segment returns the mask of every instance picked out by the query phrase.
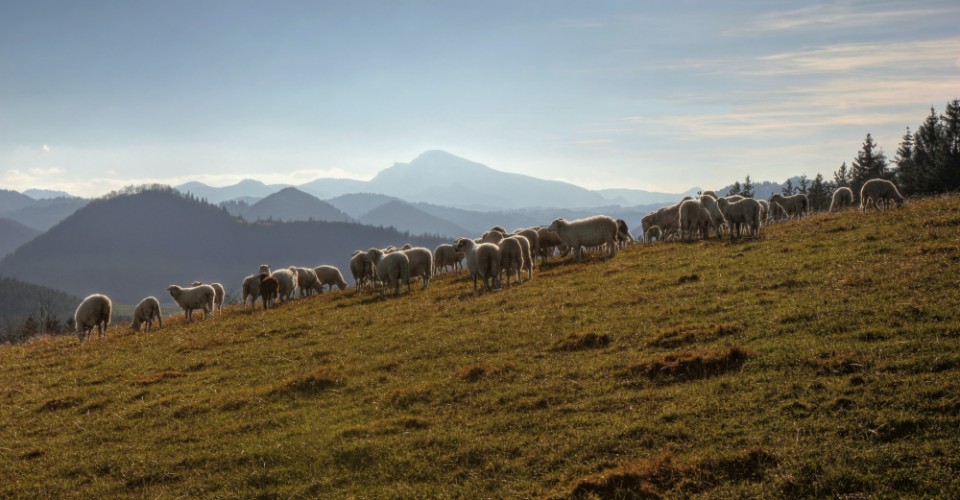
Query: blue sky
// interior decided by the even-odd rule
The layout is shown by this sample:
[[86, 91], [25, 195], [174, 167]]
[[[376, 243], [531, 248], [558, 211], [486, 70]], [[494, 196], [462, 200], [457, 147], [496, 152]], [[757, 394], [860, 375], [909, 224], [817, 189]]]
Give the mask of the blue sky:
[[829, 173], [854, 157], [867, 131], [871, 132], [891, 158], [906, 127], [915, 128], [929, 112], [960, 95], [960, 2], [937, 2], [642, 1], [374, 2], [273, 1], [6, 1], [0, 2], [0, 186], [7, 189], [48, 188], [89, 196], [141, 181], [178, 184], [192, 179], [223, 186], [250, 177], [269, 182], [304, 183], [319, 177], [369, 178], [395, 162], [407, 162], [427, 149], [442, 149], [501, 170], [573, 182], [589, 188], [623, 187], [678, 192], [693, 186], [718, 187], [750, 175], [753, 180], [782, 180], [791, 175]]

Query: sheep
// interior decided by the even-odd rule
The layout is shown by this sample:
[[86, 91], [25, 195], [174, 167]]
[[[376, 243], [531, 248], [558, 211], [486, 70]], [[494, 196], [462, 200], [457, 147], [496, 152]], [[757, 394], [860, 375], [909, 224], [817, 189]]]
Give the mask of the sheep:
[[868, 207], [872, 206], [880, 211], [880, 203], [886, 207], [891, 200], [896, 203], [897, 208], [902, 208], [904, 202], [904, 198], [899, 192], [894, 184], [886, 179], [870, 179], [861, 187], [860, 196], [860, 205], [861, 211], [865, 212]]
[[276, 305], [276, 301], [279, 297], [280, 282], [274, 277], [265, 273], [258, 276], [259, 283], [258, 287], [261, 297], [264, 310]]
[[770, 202], [769, 217], [769, 221], [774, 222], [779, 221], [787, 218], [787, 214], [785, 209], [778, 203], [774, 202]]
[[408, 257], [402, 252], [398, 252], [387, 253], [382, 249], [370, 248], [367, 253], [369, 259], [373, 262], [376, 267], [376, 271], [381, 281], [381, 297], [384, 297], [388, 287], [395, 287], [395, 296], [399, 296], [401, 284], [406, 283], [408, 294], [410, 291], [410, 263]]
[[292, 299], [298, 286], [297, 273], [289, 269], [279, 269], [269, 274], [279, 282], [279, 298], [282, 303]]
[[261, 274], [265, 274], [269, 275], [271, 273], [270, 266], [265, 264], [259, 265], [259, 269], [258, 276]]
[[[540, 240], [537, 228], [524, 228], [520, 229], [516, 229], [512, 234], [524, 236], [528, 240], [530, 247], [530, 252], [531, 256], [538, 260], [540, 259]], [[533, 261], [531, 261], [531, 268], [533, 265]]]
[[290, 267], [290, 270], [296, 274], [297, 282], [297, 286], [300, 298], [312, 295], [314, 292], [319, 293], [323, 293], [323, 287], [314, 269], [312, 269], [301, 267]]
[[405, 244], [399, 249], [402, 251], [404, 251], [412, 249], [414, 247], [409, 243]]
[[525, 235], [517, 233], [510, 236], [509, 238], [514, 238], [518, 240], [521, 245], [523, 257], [523, 267], [527, 273], [527, 280], [532, 279], [532, 276], [534, 264], [532, 249], [532, 245], [529, 239]]
[[415, 247], [403, 251], [409, 261], [409, 273], [411, 277], [421, 277], [422, 281], [422, 289], [427, 289], [433, 273], [433, 254], [429, 249], [422, 247]]
[[807, 212], [809, 208], [809, 201], [807, 196], [801, 193], [789, 196], [784, 196], [778, 193], [772, 195], [769, 202], [779, 204], [784, 210], [788, 216], [795, 216], [802, 218]]
[[555, 219], [548, 228], [549, 231], [556, 233], [564, 244], [572, 248], [574, 252], [574, 258], [576, 262], [582, 261], [582, 246], [597, 246], [606, 244], [609, 249], [609, 257], [616, 256], [617, 250], [616, 239], [618, 231], [617, 225], [615, 220], [607, 216], [601, 215], [573, 221], [567, 221], [562, 218]]
[[98, 338], [106, 334], [111, 320], [112, 308], [112, 302], [106, 295], [100, 294], [94, 294], [85, 298], [80, 304], [76, 310], [74, 316], [74, 320], [77, 337], [82, 344], [85, 336], [92, 335], [94, 327], [98, 333]]
[[452, 244], [439, 244], [433, 252], [434, 260], [434, 274], [444, 272], [449, 265], [455, 272], [459, 273], [459, 269], [462, 268], [462, 261], [464, 257], [464, 252], [456, 250]]
[[499, 231], [493, 230], [485, 232], [480, 236], [478, 243], [490, 243], [497, 244], [506, 237], [506, 233]]
[[703, 237], [709, 237], [709, 227], [713, 227], [715, 229], [718, 239], [722, 239], [721, 230], [722, 226], [726, 223], [726, 221], [721, 209], [718, 207], [717, 199], [709, 195], [703, 195], [700, 200], [701, 205], [709, 212], [710, 220], [707, 228]]
[[351, 273], [355, 281], [355, 287], [357, 292], [361, 292], [369, 280], [372, 284], [374, 277], [374, 265], [369, 259], [366, 253], [360, 250], [356, 250], [351, 257], [350, 266]]
[[632, 236], [626, 223], [623, 219], [617, 219], [616, 221], [618, 230], [617, 239], [621, 246], [625, 247], [634, 241]]
[[694, 234], [707, 235], [705, 229], [707, 229], [712, 221], [710, 212], [697, 200], [687, 200], [682, 202], [679, 210], [680, 222], [681, 239], [689, 241], [694, 238]]
[[[222, 315], [222, 308], [225, 297], [225, 290], [222, 284], [216, 283], [209, 284], [214, 288], [215, 292], [214, 307], [214, 316], [219, 311], [221, 317]], [[199, 286], [205, 284], [200, 281], [194, 281], [190, 286]]]
[[654, 225], [648, 228], [644, 236], [644, 242], [648, 244], [653, 243], [653, 240], [656, 240], [657, 242], [661, 241], [662, 236], [662, 232], [659, 226]]
[[498, 245], [500, 253], [500, 268], [501, 272], [497, 275], [499, 280], [500, 274], [506, 272], [506, 286], [510, 287], [510, 281], [511, 273], [516, 272], [518, 284], [522, 284], [522, 271], [524, 266], [523, 253], [523, 247], [518, 239], [523, 237], [508, 237], [499, 241]]
[[473, 279], [474, 291], [477, 291], [477, 282], [478, 278], [483, 280], [484, 290], [492, 290], [500, 273], [500, 250], [498, 246], [490, 243], [477, 243], [468, 238], [459, 238], [455, 244], [455, 249], [464, 251], [466, 259], [467, 269]]
[[684, 201], [693, 199], [692, 197], [686, 196], [678, 203], [672, 206], [659, 209], [649, 214], [641, 219], [641, 224], [643, 228], [650, 227], [656, 225], [660, 227], [662, 231], [665, 240], [672, 233], [679, 230], [679, 211], [680, 205]]
[[848, 187], [839, 187], [833, 193], [829, 210], [830, 212], [842, 210], [842, 209], [853, 205], [854, 199], [852, 190]]
[[715, 191], [709, 190], [701, 192], [701, 197], [706, 196], [710, 196], [714, 198], [714, 199], [718, 199], [718, 196]]
[[188, 322], [192, 321], [192, 310], [201, 308], [204, 312], [204, 320], [212, 312], [216, 293], [214, 289], [211, 285], [201, 285], [193, 287], [183, 288], [176, 285], [170, 285], [167, 290], [176, 303], [184, 310], [186, 319]]
[[495, 231], [506, 234], [507, 232], [504, 228], [498, 225], [494, 225], [490, 230], [491, 231]]
[[251, 306], [255, 307], [255, 302], [260, 296], [260, 275], [250, 275], [245, 277], [242, 283], [241, 296], [242, 294], [242, 309], [245, 309], [247, 298], [250, 297], [251, 301]]
[[139, 302], [134, 311], [132, 322], [130, 326], [134, 331], [139, 332], [143, 323], [146, 322], [148, 332], [152, 327], [152, 323], [155, 317], [159, 324], [159, 328], [162, 328], [162, 313], [158, 299], [152, 295]]
[[341, 291], [346, 289], [347, 285], [340, 271], [337, 267], [329, 265], [322, 265], [312, 269], [318, 279], [321, 292], [324, 285], [328, 286], [328, 290], [332, 291], [334, 286], [337, 286]]
[[766, 223], [769, 211], [769, 204], [766, 200], [760, 199], [756, 201], [760, 204], [760, 215], [761, 225]]
[[719, 200], [718, 204], [730, 226], [730, 239], [732, 240], [734, 235], [734, 231], [736, 231], [738, 238], [741, 234], [742, 223], [749, 225], [751, 235], [755, 237], [759, 235], [761, 206], [758, 201], [751, 198], [745, 198], [738, 201], [731, 202], [726, 199]]
[[[734, 202], [742, 200], [746, 198], [745, 196], [739, 195], [730, 195], [728, 196], [722, 198], [724, 198], [729, 202]], [[715, 197], [715, 198], [719, 200], [720, 199]]]

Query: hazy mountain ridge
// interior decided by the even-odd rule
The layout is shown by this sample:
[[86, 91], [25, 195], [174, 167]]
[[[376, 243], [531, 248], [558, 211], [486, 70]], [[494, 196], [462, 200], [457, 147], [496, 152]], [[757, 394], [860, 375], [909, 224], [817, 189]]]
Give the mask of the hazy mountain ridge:
[[452, 240], [461, 236], [471, 236], [471, 232], [464, 228], [443, 218], [435, 216], [421, 210], [414, 205], [398, 200], [388, 202], [369, 211], [358, 219], [361, 223], [375, 226], [390, 227], [413, 234], [425, 234], [438, 235]]
[[243, 219], [250, 221], [264, 220], [291, 221], [306, 221], [311, 220], [337, 222], [351, 222], [352, 218], [332, 205], [294, 187], [287, 187], [256, 202], [241, 212]]
[[0, 275], [0, 302], [3, 306], [0, 310], [0, 341], [11, 340], [22, 326], [24, 321], [31, 316], [38, 322], [42, 317], [58, 320], [62, 326], [72, 319], [73, 314], [81, 299], [77, 297], [52, 288], [40, 286]]
[[0, 240], [0, 257], [4, 256], [41, 233], [41, 231], [23, 224], [17, 221], [6, 218], [0, 218], [0, 232], [3, 236]]

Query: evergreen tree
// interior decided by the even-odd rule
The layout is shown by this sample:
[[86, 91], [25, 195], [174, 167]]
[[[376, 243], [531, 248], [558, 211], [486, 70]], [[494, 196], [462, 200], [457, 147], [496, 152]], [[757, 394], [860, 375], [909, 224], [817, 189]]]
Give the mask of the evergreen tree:
[[740, 195], [742, 192], [742, 188], [739, 182], [740, 181], [735, 181], [734, 185], [731, 187], [727, 194], [727, 196], [731, 196]]
[[822, 174], [818, 173], [815, 177], [809, 190], [808, 195], [811, 207], [815, 211], [821, 211], [826, 210], [829, 206], [831, 193], [826, 182], [824, 180]]
[[916, 191], [922, 193], [938, 192], [947, 188], [944, 184], [945, 177], [943, 169], [945, 155], [943, 150], [946, 135], [939, 116], [932, 107], [931, 112], [917, 130], [913, 138], [913, 147], [912, 154], [914, 173], [917, 185]]
[[796, 190], [798, 192], [802, 194], [808, 194], [809, 182], [806, 175], [804, 174], [799, 177], [799, 185]]
[[788, 178], [782, 187], [781, 191], [783, 195], [788, 196], [795, 194], [795, 189], [793, 185], [792, 180]]
[[741, 195], [745, 197], [752, 198], [755, 196], [754, 186], [751, 180], [749, 175], [747, 175], [744, 183], [741, 190]]
[[923, 181], [913, 160], [914, 153], [913, 142], [913, 137], [908, 126], [905, 134], [902, 138], [893, 161], [897, 166], [896, 179], [900, 189], [905, 194], [912, 194], [924, 192]]
[[851, 174], [852, 178], [850, 187], [855, 193], [859, 192], [862, 185], [868, 180], [876, 178], [889, 178], [887, 170], [887, 161], [884, 154], [873, 141], [872, 136], [869, 132], [856, 158], [852, 163]]
[[945, 174], [943, 177], [946, 181], [945, 189], [950, 190], [960, 189], [960, 99], [955, 99], [946, 105], [945, 111], [941, 117], [943, 127], [944, 139], [943, 149], [945, 158], [943, 168]]
[[845, 162], [843, 162], [839, 169], [833, 174], [834, 180], [834, 184], [838, 187], [849, 187], [851, 182], [851, 175]]

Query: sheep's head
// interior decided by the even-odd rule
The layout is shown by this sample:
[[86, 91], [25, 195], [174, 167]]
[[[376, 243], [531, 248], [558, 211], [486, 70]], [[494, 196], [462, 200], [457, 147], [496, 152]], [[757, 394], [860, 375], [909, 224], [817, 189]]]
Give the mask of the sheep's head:
[[497, 243], [504, 239], [505, 235], [501, 232], [492, 230], [484, 233], [483, 234], [480, 239], [482, 242]]
[[548, 231], [555, 233], [559, 232], [561, 227], [567, 224], [566, 220], [563, 218], [556, 218], [551, 224], [548, 228]]
[[454, 249], [458, 252], [463, 252], [466, 248], [473, 247], [474, 241], [467, 238], [459, 238], [455, 243]]
[[181, 287], [176, 285], [171, 285], [166, 289], [170, 294], [171, 296], [175, 297], [179, 296], [182, 291]]

